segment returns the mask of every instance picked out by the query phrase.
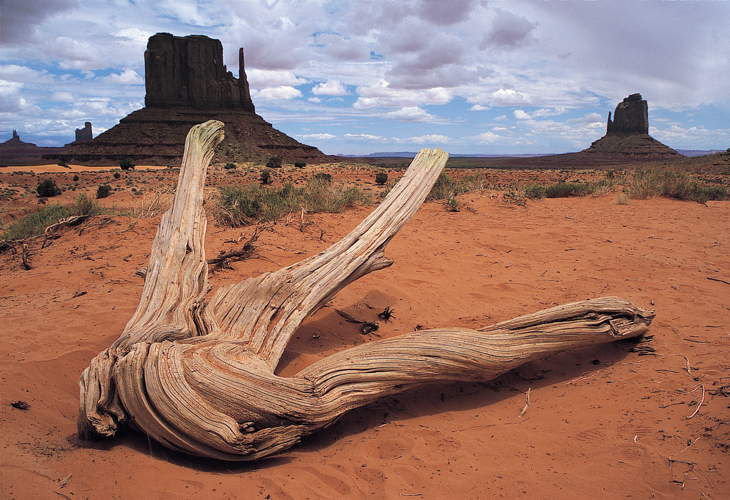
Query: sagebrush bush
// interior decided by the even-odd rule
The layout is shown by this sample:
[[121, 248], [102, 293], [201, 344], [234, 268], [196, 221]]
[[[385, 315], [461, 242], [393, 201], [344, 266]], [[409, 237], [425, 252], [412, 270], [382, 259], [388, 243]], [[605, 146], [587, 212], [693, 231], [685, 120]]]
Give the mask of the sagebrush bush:
[[36, 190], [37, 194], [41, 197], [53, 197], [61, 194], [63, 192], [61, 190], [51, 178], [44, 180], [37, 185]]
[[105, 184], [98, 186], [95, 198], [100, 199], [108, 197], [111, 193], [111, 186]]
[[135, 166], [134, 161], [132, 158], [126, 158], [120, 161], [120, 167], [123, 171], [124, 170], [134, 169]]
[[228, 170], [237, 169], [237, 165], [235, 163], [229, 162], [225, 164], [224, 169]]
[[268, 168], [280, 168], [282, 165], [282, 158], [278, 156], [272, 156], [274, 157], [270, 157], [266, 164], [267, 169]]
[[306, 167], [306, 162], [299, 160], [300, 161], [296, 161], [294, 165], [297, 168], [302, 168]]
[[388, 174], [384, 172], [378, 172], [375, 177], [375, 182], [379, 185], [383, 185], [387, 183], [388, 181]]
[[268, 168], [264, 170], [263, 170], [260, 175], [260, 182], [265, 185], [269, 184], [271, 181], [271, 172]]

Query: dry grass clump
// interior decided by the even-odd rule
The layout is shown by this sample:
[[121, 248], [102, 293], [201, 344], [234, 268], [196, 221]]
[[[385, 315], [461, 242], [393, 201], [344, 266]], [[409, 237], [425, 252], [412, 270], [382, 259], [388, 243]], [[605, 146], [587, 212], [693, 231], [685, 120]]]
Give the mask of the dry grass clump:
[[144, 193], [143, 197], [131, 211], [131, 216], [137, 218], [150, 218], [161, 214], [169, 209], [174, 193], [174, 188], [170, 187], [166, 187], [150, 192]]
[[346, 188], [340, 184], [335, 184], [323, 175], [308, 180], [306, 186], [299, 188], [288, 182], [281, 188], [269, 187], [253, 184], [241, 187], [229, 186], [220, 186], [217, 199], [213, 201], [210, 213], [218, 224], [236, 227], [248, 225], [258, 222], [266, 222], [279, 219], [287, 215], [303, 209], [310, 213], [326, 212], [331, 213], [338, 213], [348, 207], [371, 204], [372, 200], [356, 187]]
[[704, 187], [688, 173], [669, 169], [661, 169], [654, 167], [643, 169], [635, 172], [628, 187], [629, 195], [634, 198], [643, 199], [660, 196], [681, 200], [689, 200], [704, 203], [711, 200], [722, 200], [728, 198], [728, 192], [724, 187], [718, 186]]

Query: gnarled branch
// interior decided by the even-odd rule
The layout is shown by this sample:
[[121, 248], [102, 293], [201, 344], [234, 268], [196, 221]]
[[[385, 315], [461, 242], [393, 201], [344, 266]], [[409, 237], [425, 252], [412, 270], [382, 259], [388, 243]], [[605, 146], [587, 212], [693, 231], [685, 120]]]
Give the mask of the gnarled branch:
[[446, 163], [447, 154], [440, 150], [421, 150], [401, 180], [376, 210], [346, 237], [323, 252], [284, 269], [220, 288], [207, 304], [207, 265], [204, 254], [205, 216], [202, 208], [204, 176], [215, 146], [222, 140], [223, 123], [211, 121], [190, 129], [177, 190], [169, 211], [162, 217], [154, 243], [140, 303], [119, 339], [94, 359], [80, 378], [79, 433], [84, 436], [110, 436], [125, 422], [168, 446], [187, 453], [228, 460], [253, 460], [291, 447], [303, 436], [329, 424], [346, 411], [418, 384], [449, 380], [488, 380], [534, 358], [576, 347], [642, 335], [655, 315], [622, 299], [610, 297], [567, 304], [477, 330], [455, 328], [421, 331], [348, 349], [317, 362], [292, 377], [278, 377], [274, 372], [284, 350], [299, 325], [344, 287], [364, 275], [393, 264], [383, 253], [386, 245], [421, 205]]

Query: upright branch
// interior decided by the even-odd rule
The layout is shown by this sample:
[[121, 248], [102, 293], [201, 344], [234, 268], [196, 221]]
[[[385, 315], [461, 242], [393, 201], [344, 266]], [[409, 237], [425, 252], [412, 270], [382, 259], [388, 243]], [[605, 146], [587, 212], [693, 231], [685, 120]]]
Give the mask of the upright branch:
[[81, 394], [78, 428], [82, 437], [112, 436], [123, 423], [140, 430], [168, 447], [191, 454], [228, 460], [251, 460], [267, 456], [292, 446], [302, 437], [329, 424], [346, 411], [419, 384], [443, 381], [488, 380], [534, 358], [576, 347], [642, 335], [655, 315], [616, 296], [567, 304], [477, 330], [458, 328], [425, 330], [348, 349], [317, 362], [292, 377], [279, 377], [274, 373], [285, 348], [301, 323], [346, 285], [367, 274], [393, 264], [384, 254], [385, 247], [423, 202], [445, 165], [448, 155], [439, 149], [420, 151], [403, 177], [377, 209], [347, 236], [327, 250], [284, 269], [220, 288], [207, 303], [208, 282], [204, 246], [206, 222], [202, 205], [206, 170], [216, 145], [223, 139], [223, 123], [212, 120], [192, 128], [187, 139], [178, 187], [170, 209], [162, 218], [152, 249], [140, 304], [118, 340], [92, 360], [79, 381]]

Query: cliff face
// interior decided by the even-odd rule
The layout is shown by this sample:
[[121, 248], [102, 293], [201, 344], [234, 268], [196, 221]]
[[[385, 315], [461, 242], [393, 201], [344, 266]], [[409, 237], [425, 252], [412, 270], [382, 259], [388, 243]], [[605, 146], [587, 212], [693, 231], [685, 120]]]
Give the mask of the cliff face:
[[145, 64], [146, 108], [161, 108], [182, 107], [200, 109], [239, 109], [250, 112], [255, 112], [244, 68], [243, 49], [239, 49], [239, 78], [234, 78], [223, 63], [223, 49], [220, 41], [203, 36], [176, 37], [165, 32], [153, 36], [149, 39], [147, 49], [144, 54]]
[[607, 135], [614, 132], [625, 133], [629, 133], [648, 134], [648, 104], [646, 100], [643, 100], [641, 94], [637, 93], [629, 96], [616, 106], [613, 121], [611, 119], [611, 114], [609, 111], [607, 127]]
[[140, 162], [165, 165], [179, 165], [183, 154], [186, 135], [192, 126], [213, 119], [225, 122], [225, 139], [216, 150], [213, 162], [267, 161], [270, 156], [279, 156], [287, 162], [302, 160], [308, 163], [328, 161], [328, 157], [315, 148], [303, 144], [275, 129], [255, 112], [244, 67], [243, 48], [239, 49], [239, 78], [234, 78], [223, 63], [222, 42], [203, 36], [176, 37], [165, 32], [150, 37], [145, 55], [146, 106], [121, 119], [119, 124], [88, 142], [72, 144], [61, 153], [47, 157], [67, 162], [111, 164], [128, 157]]

